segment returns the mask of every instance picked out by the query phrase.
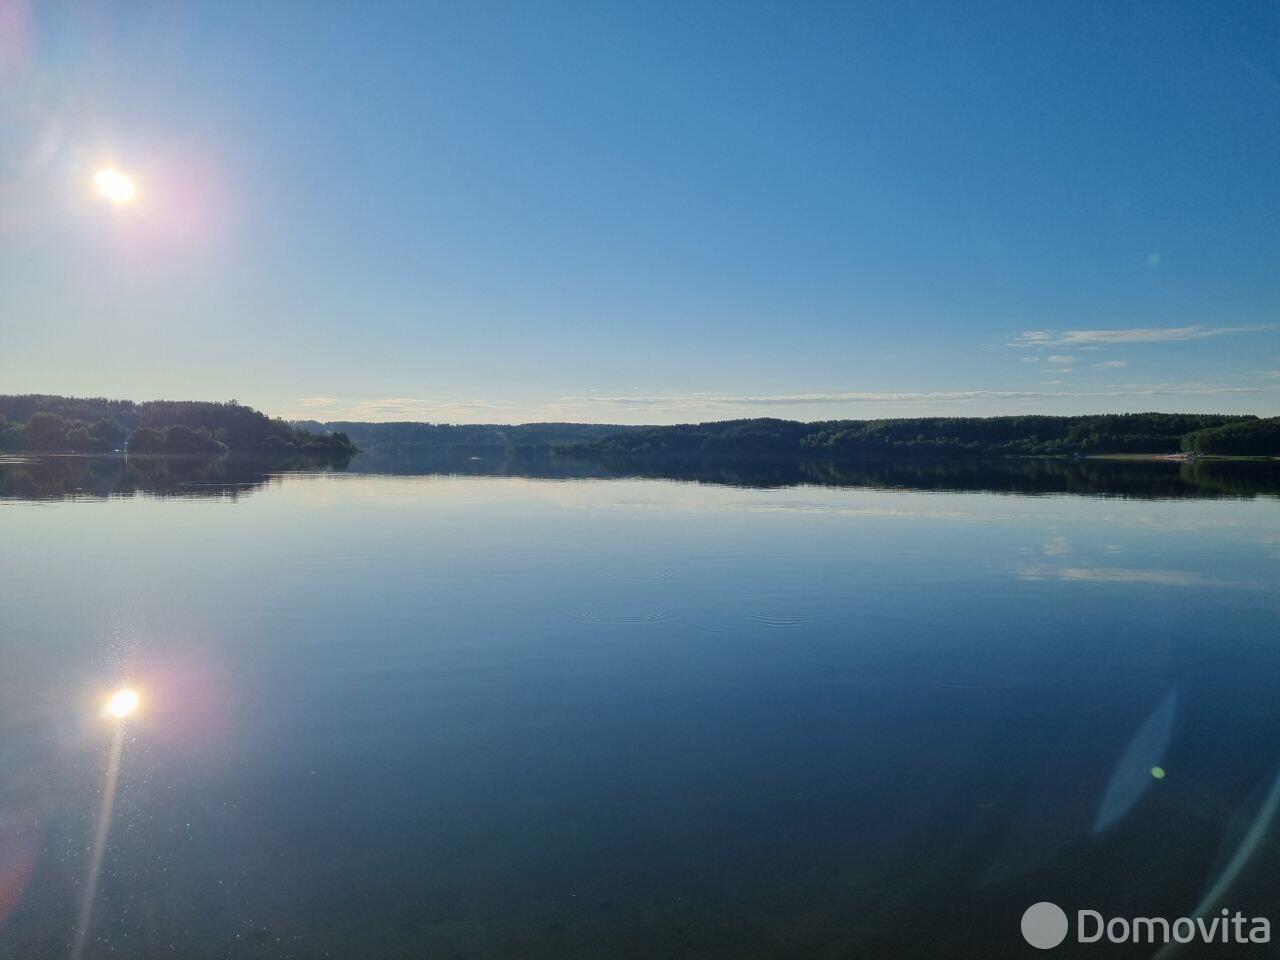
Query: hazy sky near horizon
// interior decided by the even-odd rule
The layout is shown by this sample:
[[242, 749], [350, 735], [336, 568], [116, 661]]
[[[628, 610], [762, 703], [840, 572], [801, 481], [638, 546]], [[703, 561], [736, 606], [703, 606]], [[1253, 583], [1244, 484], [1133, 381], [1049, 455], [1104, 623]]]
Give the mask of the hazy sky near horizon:
[[[662, 422], [768, 415], [795, 418], [1166, 409], [1280, 414], [1280, 7], [1272, 3], [397, 3], [0, 3], [0, 391], [238, 400], [279, 415], [320, 419]], [[92, 174], [107, 167], [134, 178], [137, 200], [114, 206], [93, 193]]]

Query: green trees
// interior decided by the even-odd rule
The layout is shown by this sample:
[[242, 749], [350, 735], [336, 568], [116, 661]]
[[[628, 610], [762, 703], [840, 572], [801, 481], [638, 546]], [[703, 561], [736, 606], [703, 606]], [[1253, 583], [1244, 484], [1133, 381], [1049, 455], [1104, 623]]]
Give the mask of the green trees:
[[128, 452], [139, 454], [157, 454], [163, 452], [165, 439], [163, 431], [152, 428], [143, 427], [137, 429], [129, 439], [127, 446]]
[[191, 401], [155, 401], [143, 403], [95, 398], [71, 398], [46, 395], [0, 396], [0, 450], [54, 453], [105, 453], [125, 447], [131, 452], [150, 452], [184, 456], [215, 457], [227, 454], [258, 457], [299, 456], [330, 459], [350, 458], [358, 450], [344, 434], [312, 434], [233, 401], [226, 403]]
[[1248, 433], [1256, 418], [1210, 415], [1141, 413], [1080, 416], [932, 417], [804, 423], [767, 419], [642, 428], [562, 450], [648, 457], [799, 459], [829, 460], [875, 458], [958, 458], [1119, 453], [1173, 454], [1182, 449], [1183, 437], [1191, 431], [1226, 430], [1229, 423]]
[[91, 435], [99, 441], [106, 449], [114, 449], [120, 445], [126, 437], [126, 432], [119, 422], [113, 417], [98, 420], [93, 424], [89, 431]]
[[20, 450], [25, 447], [25, 427], [21, 424], [12, 424], [5, 421], [3, 415], [0, 416], [0, 432], [0, 452]]
[[215, 442], [223, 445], [236, 455], [276, 456], [286, 454], [334, 458], [351, 457], [357, 449], [343, 433], [315, 434], [295, 427], [282, 420], [269, 417], [261, 412], [232, 400], [226, 403], [213, 403], [189, 401], [155, 401], [139, 405], [140, 412], [139, 429], [163, 429], [177, 424], [198, 432], [203, 431]]
[[1226, 416], [1145, 413], [1079, 416], [1018, 416], [979, 418], [913, 418], [873, 421], [844, 421], [813, 425], [819, 428], [805, 438], [805, 445], [816, 452], [849, 455], [939, 455], [944, 456], [989, 455], [1064, 455], [1072, 453], [1178, 453], [1181, 437], [1190, 430], [1220, 425], [1240, 418]]
[[75, 452], [92, 452], [95, 445], [95, 440], [86, 427], [79, 425], [67, 429], [65, 435], [65, 444], [68, 451]]
[[226, 445], [214, 439], [208, 429], [203, 427], [194, 430], [184, 425], [178, 424], [161, 429], [141, 427], [130, 437], [127, 447], [128, 453], [150, 455], [216, 457], [226, 456], [228, 449]]
[[63, 418], [54, 413], [40, 412], [32, 415], [25, 428], [25, 448], [34, 451], [58, 451], [66, 449], [67, 444], [66, 433], [66, 424]]
[[1205, 455], [1280, 457], [1280, 417], [1236, 422], [1193, 431], [1182, 438], [1181, 445], [1184, 451]]
[[327, 431], [344, 434], [363, 450], [398, 451], [408, 455], [431, 453], [455, 455], [504, 456], [520, 451], [540, 450], [547, 453], [557, 445], [594, 442], [635, 429], [648, 429], [605, 424], [537, 423], [515, 425], [495, 424], [472, 424], [460, 425], [419, 422], [328, 422], [305, 421], [292, 423], [294, 427], [317, 433]]
[[360, 446], [413, 455], [429, 452], [488, 457], [557, 452], [619, 455], [627, 457], [744, 460], [939, 459], [1117, 453], [1176, 453], [1182, 449], [1204, 454], [1280, 456], [1278, 418], [1152, 413], [1076, 416], [932, 417], [804, 423], [771, 418], [760, 418], [658, 427], [629, 427], [599, 424], [456, 425], [425, 423], [288, 423], [236, 402], [170, 401], [134, 402], [93, 398], [26, 395], [0, 397], [0, 451], [93, 453], [119, 450], [196, 457], [232, 456], [279, 460], [282, 456], [344, 461], [355, 454]]

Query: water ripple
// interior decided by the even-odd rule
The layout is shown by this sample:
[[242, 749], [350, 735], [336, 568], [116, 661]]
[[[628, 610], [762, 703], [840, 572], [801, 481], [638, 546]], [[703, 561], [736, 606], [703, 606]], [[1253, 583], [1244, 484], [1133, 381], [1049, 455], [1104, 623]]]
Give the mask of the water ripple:
[[752, 614], [751, 619], [755, 622], [765, 626], [778, 628], [799, 626], [813, 621], [813, 617], [806, 615], [782, 615]]
[[619, 615], [600, 615], [583, 612], [577, 612], [571, 615], [572, 619], [579, 622], [594, 624], [635, 624], [659, 622], [671, 618], [670, 612], [660, 611], [649, 614]]
[[658, 582], [671, 580], [675, 576], [673, 572], [650, 575], [626, 575], [604, 574], [600, 575], [599, 579], [610, 582], [621, 582], [625, 583], [634, 582]]

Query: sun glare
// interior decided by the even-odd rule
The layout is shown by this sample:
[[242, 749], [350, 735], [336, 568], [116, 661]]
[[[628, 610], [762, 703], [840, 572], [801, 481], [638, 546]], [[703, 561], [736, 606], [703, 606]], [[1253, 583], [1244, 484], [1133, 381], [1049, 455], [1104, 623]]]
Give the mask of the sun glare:
[[123, 719], [133, 714], [139, 706], [139, 695], [135, 690], [128, 688], [121, 688], [111, 695], [105, 705], [104, 712], [107, 716], [118, 719]]
[[107, 168], [100, 170], [94, 175], [93, 180], [96, 189], [100, 196], [114, 203], [121, 204], [131, 202], [136, 198], [137, 192], [135, 184], [127, 175], [116, 169]]

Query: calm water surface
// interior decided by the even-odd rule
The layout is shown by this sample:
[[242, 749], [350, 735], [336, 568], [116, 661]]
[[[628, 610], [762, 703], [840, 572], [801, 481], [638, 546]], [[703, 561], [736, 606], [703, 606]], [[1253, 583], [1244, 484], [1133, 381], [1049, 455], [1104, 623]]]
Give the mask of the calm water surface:
[[199, 481], [93, 489], [49, 493], [13, 463], [0, 468], [0, 957], [68, 957], [76, 927], [112, 732], [96, 711], [104, 691], [125, 679], [143, 691], [143, 710], [129, 722], [86, 958], [688, 958], [1026, 956], [1017, 921], [1038, 899], [1125, 916], [1191, 914], [1216, 885], [1216, 904], [1280, 921], [1280, 845], [1269, 826], [1280, 769], [1280, 501], [1269, 495], [1075, 495], [1067, 483], [1040, 494], [912, 489], [910, 478], [877, 485], [744, 487], [663, 479], [287, 474], [204, 488]]

